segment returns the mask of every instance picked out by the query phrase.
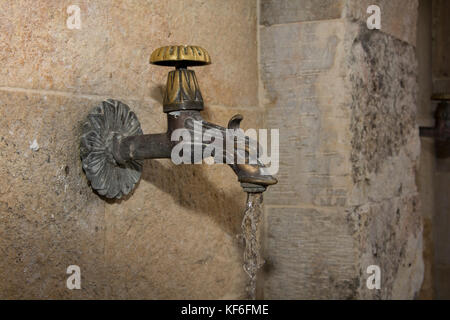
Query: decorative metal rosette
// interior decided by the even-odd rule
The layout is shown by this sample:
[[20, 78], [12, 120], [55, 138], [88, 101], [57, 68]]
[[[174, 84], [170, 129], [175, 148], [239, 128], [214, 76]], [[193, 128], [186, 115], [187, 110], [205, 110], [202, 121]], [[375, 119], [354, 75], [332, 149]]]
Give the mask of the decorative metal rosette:
[[143, 165], [141, 160], [135, 160], [129, 161], [124, 164], [119, 164], [115, 159], [112, 152], [114, 139], [143, 134], [137, 117], [126, 104], [116, 100], [108, 99], [93, 109], [88, 116], [83, 128], [83, 132], [81, 137], [80, 152], [84, 171], [93, 189], [99, 194], [108, 198], [115, 198], [119, 199], [123, 196], [131, 192], [136, 184], [140, 180]]

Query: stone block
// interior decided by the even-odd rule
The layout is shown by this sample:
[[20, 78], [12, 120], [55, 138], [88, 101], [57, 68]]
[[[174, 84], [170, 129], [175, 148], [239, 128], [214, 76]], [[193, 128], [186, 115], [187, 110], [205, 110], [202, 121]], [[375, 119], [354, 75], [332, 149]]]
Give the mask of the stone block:
[[230, 1], [208, 1], [199, 6], [197, 1], [149, 1], [141, 0], [129, 2], [104, 0], [80, 2], [81, 29], [67, 29], [66, 22], [68, 15], [65, 11], [72, 1], [38, 1], [21, 0], [11, 3], [5, 2], [0, 5], [0, 55], [3, 68], [0, 72], [0, 86], [53, 90], [75, 93], [92, 94], [139, 99], [150, 97], [155, 88], [165, 84], [168, 69], [149, 65], [149, 57], [152, 51], [158, 47], [173, 44], [189, 44], [202, 46], [211, 54], [213, 65], [202, 68], [196, 68], [200, 85], [207, 103], [237, 106], [257, 106], [257, 62], [256, 37], [256, 3], [236, 0]]
[[355, 264], [357, 252], [345, 210], [337, 208], [285, 208], [268, 206], [266, 210], [266, 228], [264, 258], [266, 262], [264, 269], [264, 299], [356, 299], [361, 278]]
[[420, 152], [420, 144], [416, 120], [418, 83], [417, 85], [415, 52], [412, 46], [383, 33], [374, 32], [366, 29], [362, 26], [354, 26], [348, 62], [350, 67], [349, 78], [352, 88], [352, 101], [350, 107], [352, 111], [351, 130], [353, 134], [352, 141], [352, 178], [358, 190], [363, 192], [362, 198], [354, 193], [357, 199], [352, 200], [354, 205], [361, 204], [371, 201], [375, 202], [396, 195], [410, 195], [416, 193], [415, 174]]
[[[359, 294], [360, 299], [413, 299], [418, 294], [423, 280], [424, 266], [422, 255], [423, 248], [422, 241], [422, 218], [418, 206], [419, 202], [417, 196], [407, 196], [403, 197], [393, 197], [377, 203], [371, 203], [348, 210], [350, 220], [354, 222], [355, 229], [354, 238], [357, 242], [356, 249], [359, 254], [357, 260], [359, 264], [359, 273], [364, 280], [360, 284]], [[368, 277], [367, 268], [370, 264], [380, 266], [381, 276], [381, 290], [368, 290], [366, 283]]]
[[347, 200], [347, 193], [350, 176], [349, 158], [350, 154], [349, 135], [349, 97], [344, 79], [345, 75], [343, 68], [344, 56], [343, 36], [345, 24], [341, 21], [324, 21], [305, 24], [289, 24], [261, 28], [261, 41], [265, 44], [262, 48], [261, 55], [262, 80], [265, 96], [264, 102], [267, 110], [266, 127], [280, 130], [280, 161], [279, 184], [270, 189], [266, 197], [266, 204], [288, 205], [311, 204], [321, 206], [344, 206]]
[[418, 0], [398, 0], [394, 1], [388, 0], [347, 0], [344, 10], [344, 16], [351, 21], [357, 21], [366, 27], [367, 20], [371, 14], [367, 13], [367, 10], [370, 5], [378, 5], [381, 10], [381, 31], [385, 33], [412, 45], [416, 44], [416, 30], [418, 15]]
[[268, 26], [268, 25], [300, 22], [320, 20], [340, 19], [345, 2], [342, 0], [267, 0], [260, 0], [260, 7], [261, 13], [260, 24]]
[[[82, 171], [79, 158], [79, 139], [82, 121], [94, 102], [88, 99], [65, 96], [6, 91], [0, 90], [0, 177], [0, 246], [2, 250], [2, 256], [0, 260], [0, 296], [4, 299], [42, 299], [105, 298], [105, 281], [103, 253], [105, 249], [105, 202], [92, 192]], [[82, 290], [67, 290], [66, 285], [66, 270], [69, 265], [80, 265], [82, 276]], [[33, 151], [30, 147], [35, 140], [39, 147]]]

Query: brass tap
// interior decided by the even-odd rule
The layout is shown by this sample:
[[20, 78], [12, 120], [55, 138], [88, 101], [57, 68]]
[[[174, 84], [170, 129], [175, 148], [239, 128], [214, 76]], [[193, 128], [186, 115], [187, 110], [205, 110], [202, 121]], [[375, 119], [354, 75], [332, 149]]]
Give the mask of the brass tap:
[[[177, 46], [160, 47], [151, 54], [150, 63], [154, 65], [176, 67], [168, 75], [163, 101], [163, 111], [167, 114], [168, 126], [167, 132], [156, 134], [143, 134], [136, 116], [129, 107], [119, 101], [111, 100], [105, 101], [91, 112], [84, 126], [81, 141], [81, 156], [84, 170], [93, 188], [100, 194], [109, 198], [119, 198], [129, 193], [135, 186], [140, 177], [142, 169], [142, 159], [154, 159], [171, 158], [171, 150], [177, 144], [170, 139], [175, 129], [186, 129], [194, 136], [199, 133], [203, 137], [204, 131], [213, 128], [221, 133], [221, 140], [225, 144], [228, 137], [226, 128], [204, 121], [199, 112], [205, 107], [195, 72], [187, 67], [211, 65], [211, 58], [206, 50], [197, 46]], [[257, 164], [243, 163], [236, 163], [237, 153], [249, 154], [249, 138], [245, 136], [246, 146], [235, 146], [231, 155], [225, 151], [217, 157], [223, 157], [223, 163], [232, 156], [235, 161], [229, 165], [236, 174], [245, 192], [253, 193], [266, 191], [267, 186], [276, 184], [277, 180], [265, 172], [265, 166], [258, 160]], [[229, 129], [237, 129], [242, 119], [242, 115], [236, 115], [229, 122]], [[208, 147], [208, 142], [191, 141], [192, 147], [196, 144], [201, 146], [202, 150]], [[197, 129], [193, 122], [201, 123], [201, 129]]]

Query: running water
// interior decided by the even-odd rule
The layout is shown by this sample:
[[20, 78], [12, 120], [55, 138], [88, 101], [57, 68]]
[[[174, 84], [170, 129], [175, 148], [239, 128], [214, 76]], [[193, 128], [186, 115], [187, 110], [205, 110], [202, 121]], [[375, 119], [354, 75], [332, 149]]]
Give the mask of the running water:
[[262, 193], [247, 193], [247, 201], [246, 208], [241, 226], [245, 243], [244, 260], [244, 269], [250, 279], [247, 286], [248, 299], [252, 300], [256, 300], [256, 281], [258, 269], [264, 264], [264, 262], [260, 255], [260, 235], [259, 224], [262, 213], [262, 204], [263, 198]]

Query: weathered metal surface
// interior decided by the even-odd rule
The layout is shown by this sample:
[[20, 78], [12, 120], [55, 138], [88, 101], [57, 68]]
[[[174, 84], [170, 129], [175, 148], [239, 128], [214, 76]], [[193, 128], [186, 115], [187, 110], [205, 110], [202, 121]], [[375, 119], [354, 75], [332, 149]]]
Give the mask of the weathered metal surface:
[[198, 46], [177, 45], [173, 46], [169, 46], [161, 47], [153, 51], [150, 58], [150, 63], [152, 64], [164, 66], [172, 66], [177, 67], [181, 65], [185, 67], [190, 66], [198, 66], [211, 64], [211, 58], [206, 50]]
[[166, 89], [164, 94], [163, 103], [164, 112], [168, 113], [169, 112], [181, 110], [203, 110], [204, 107], [203, 100], [198, 82], [194, 71], [183, 68], [177, 68], [177, 69], [169, 72], [167, 79]]
[[113, 154], [115, 142], [124, 137], [142, 135], [140, 124], [134, 112], [130, 111], [129, 107], [121, 102], [112, 99], [102, 102], [99, 106], [95, 107], [88, 116], [83, 128], [83, 132], [81, 138], [80, 153], [84, 171], [93, 189], [99, 194], [108, 198], [119, 198], [131, 192], [141, 177], [142, 167], [142, 162], [138, 160], [132, 160], [119, 164]]
[[197, 80], [195, 72], [191, 70], [187, 70], [187, 67], [194, 66], [201, 66], [211, 64], [210, 56], [206, 50], [197, 46], [187, 46], [179, 45], [177, 46], [167, 46], [159, 48], [153, 51], [150, 58], [150, 63], [155, 65], [176, 67], [176, 70], [170, 71], [167, 78], [167, 83], [164, 95], [163, 102], [164, 112], [168, 112], [180, 110], [203, 110], [203, 100]]

